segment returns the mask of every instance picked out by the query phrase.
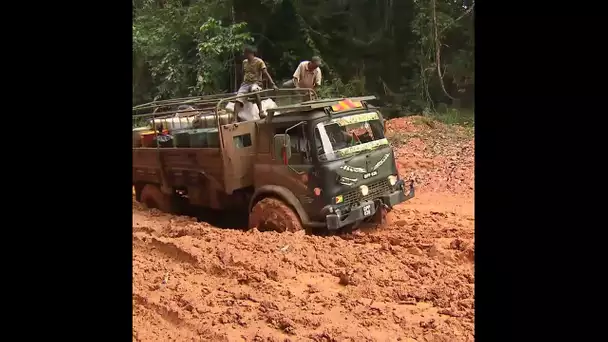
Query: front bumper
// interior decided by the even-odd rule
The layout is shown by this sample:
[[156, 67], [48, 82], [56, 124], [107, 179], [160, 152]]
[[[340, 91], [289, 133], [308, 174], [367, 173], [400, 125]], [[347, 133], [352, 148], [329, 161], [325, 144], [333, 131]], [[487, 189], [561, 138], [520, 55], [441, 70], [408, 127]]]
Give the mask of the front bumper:
[[412, 198], [415, 196], [415, 191], [413, 181], [407, 186], [409, 191], [405, 193], [406, 186], [403, 180], [399, 180], [395, 186], [398, 190], [392, 192], [381, 196], [377, 199], [363, 202], [356, 206], [352, 207], [349, 213], [343, 216], [334, 213], [326, 215], [326, 225], [329, 230], [335, 230], [354, 223], [362, 221], [374, 215], [380, 206], [385, 206], [389, 209], [391, 209], [396, 205]]
[[391, 210], [393, 206], [406, 201], [414, 197], [415, 195], [414, 182], [410, 180], [410, 184], [407, 187], [407, 195], [406, 192], [406, 188], [404, 180], [399, 180], [395, 186], [395, 188], [400, 189], [389, 194], [381, 196], [383, 203], [387, 205]]

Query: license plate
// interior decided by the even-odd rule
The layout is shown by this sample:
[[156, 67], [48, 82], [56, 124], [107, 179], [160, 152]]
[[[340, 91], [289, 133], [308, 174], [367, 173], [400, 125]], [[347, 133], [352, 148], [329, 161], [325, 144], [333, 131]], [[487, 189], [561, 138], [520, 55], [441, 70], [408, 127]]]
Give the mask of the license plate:
[[368, 216], [371, 215], [371, 204], [370, 204], [363, 206], [363, 212], [364, 216]]

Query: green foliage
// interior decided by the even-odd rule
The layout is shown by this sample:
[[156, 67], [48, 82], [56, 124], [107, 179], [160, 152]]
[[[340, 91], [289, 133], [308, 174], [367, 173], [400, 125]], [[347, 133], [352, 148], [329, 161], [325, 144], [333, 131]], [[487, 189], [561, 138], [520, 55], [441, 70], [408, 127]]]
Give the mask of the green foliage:
[[433, 119], [449, 125], [454, 125], [454, 124], [467, 127], [474, 127], [475, 121], [474, 111], [470, 109], [464, 109], [446, 108], [445, 110], [429, 113], [425, 113], [427, 118], [428, 117]]
[[195, 89], [202, 93], [210, 93], [222, 89], [222, 85], [225, 80], [225, 75], [229, 73], [234, 64], [234, 57], [230, 58], [230, 53], [233, 56], [241, 50], [244, 44], [252, 42], [253, 40], [249, 33], [244, 31], [246, 27], [246, 23], [240, 23], [228, 26], [229, 27], [222, 26], [222, 22], [213, 18], [209, 18], [200, 28], [201, 34], [198, 47], [200, 62], [198, 70], [197, 85]]
[[[474, 100], [474, 26], [471, 0], [243, 0], [160, 0], [134, 0], [133, 47], [133, 101], [139, 104], [153, 99], [228, 91], [242, 79], [240, 65], [242, 44], [248, 43], [256, 45], [276, 83], [290, 78], [299, 62], [318, 54], [324, 61], [324, 82], [318, 93], [324, 97], [347, 96], [374, 94], [392, 113], [437, 113], [448, 120], [456, 116], [436, 107], [438, 103], [446, 103], [451, 107], [472, 108]], [[233, 79], [237, 67], [238, 80]]]
[[335, 77], [333, 80], [327, 81], [318, 89], [317, 88], [317, 93], [320, 97], [325, 98], [345, 96], [345, 97], [352, 96], [360, 96], [364, 95], [365, 91], [364, 84], [361, 79], [354, 78], [345, 84], [339, 77]]
[[229, 87], [229, 81], [235, 57], [243, 44], [252, 41], [244, 22], [231, 25], [223, 25], [221, 21], [210, 15], [223, 13], [222, 1], [195, 1], [186, 6], [180, 1], [166, 1], [161, 7], [157, 2], [150, 1], [143, 3], [140, 8], [136, 7], [133, 28], [134, 69], [133, 73], [134, 103], [140, 103], [159, 98], [168, 98], [226, 91]]

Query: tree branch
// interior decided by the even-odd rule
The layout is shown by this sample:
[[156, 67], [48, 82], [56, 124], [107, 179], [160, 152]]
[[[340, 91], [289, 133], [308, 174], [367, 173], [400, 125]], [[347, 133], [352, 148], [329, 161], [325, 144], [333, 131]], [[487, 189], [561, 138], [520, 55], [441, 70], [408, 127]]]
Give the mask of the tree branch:
[[440, 58], [440, 54], [441, 44], [439, 40], [438, 27], [437, 29], [436, 6], [436, 0], [431, 0], [432, 2], [433, 23], [433, 27], [435, 42], [435, 52], [437, 72], [439, 77], [440, 84], [443, 91], [446, 96], [453, 100], [457, 100], [449, 94], [445, 88], [443, 80], [443, 74], [441, 70]]
[[447, 26], [441, 30], [441, 34], [442, 33], [452, 26], [458, 21], [468, 14], [474, 9], [475, 5], [475, 3], [473, 3], [470, 8], [467, 9], [462, 15], [457, 18], [451, 23]]

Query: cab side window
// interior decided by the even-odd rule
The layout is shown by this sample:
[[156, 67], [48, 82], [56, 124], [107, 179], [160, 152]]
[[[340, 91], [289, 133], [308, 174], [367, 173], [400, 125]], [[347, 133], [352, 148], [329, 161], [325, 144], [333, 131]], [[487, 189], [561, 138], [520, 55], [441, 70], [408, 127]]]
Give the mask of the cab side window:
[[[289, 159], [289, 163], [294, 164], [306, 164], [310, 163], [310, 146], [307, 138], [306, 137], [306, 125], [301, 125], [293, 129], [288, 132], [290, 136], [292, 157]], [[287, 127], [277, 128], [274, 134], [284, 134]]]

